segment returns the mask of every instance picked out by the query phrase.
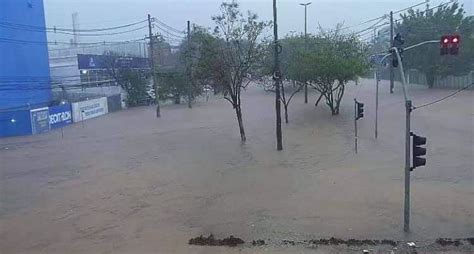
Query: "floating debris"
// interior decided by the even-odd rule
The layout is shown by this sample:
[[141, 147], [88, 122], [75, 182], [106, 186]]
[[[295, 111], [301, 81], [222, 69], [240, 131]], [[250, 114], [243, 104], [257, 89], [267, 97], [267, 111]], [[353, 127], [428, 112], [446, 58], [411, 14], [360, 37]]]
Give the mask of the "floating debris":
[[252, 245], [255, 246], [262, 246], [266, 244], [264, 240], [260, 239], [258, 240], [256, 240], [252, 241]]
[[438, 238], [435, 242], [442, 246], [458, 246], [463, 245], [461, 241], [459, 239], [455, 239], [453, 240], [449, 238]]
[[190, 239], [188, 243], [191, 245], [212, 246], [224, 246], [235, 247], [238, 245], [245, 243], [242, 239], [238, 238], [235, 237], [231, 235], [230, 237], [222, 239], [217, 239], [211, 234], [210, 233], [209, 237], [203, 237], [202, 235], [198, 237]]

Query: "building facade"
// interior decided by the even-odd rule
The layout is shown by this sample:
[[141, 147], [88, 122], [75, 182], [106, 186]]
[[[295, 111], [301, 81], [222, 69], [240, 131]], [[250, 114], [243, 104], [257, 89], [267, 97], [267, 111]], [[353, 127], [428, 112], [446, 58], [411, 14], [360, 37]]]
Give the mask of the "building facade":
[[51, 100], [50, 72], [49, 68], [47, 40], [43, 0], [0, 0], [0, 86], [1, 91], [0, 96], [0, 110], [21, 109], [30, 109], [36, 107], [45, 106], [49, 104]]

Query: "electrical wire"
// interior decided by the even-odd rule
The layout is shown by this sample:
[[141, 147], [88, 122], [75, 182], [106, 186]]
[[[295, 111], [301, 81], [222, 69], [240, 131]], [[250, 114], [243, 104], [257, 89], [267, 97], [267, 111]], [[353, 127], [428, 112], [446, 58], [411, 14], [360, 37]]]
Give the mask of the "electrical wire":
[[[432, 10], [446, 5], [454, 3], [454, 1], [452, 1], [448, 2], [442, 3], [438, 5], [433, 7], [427, 8], [424, 12]], [[395, 19], [394, 22], [397, 22], [403, 20], [403, 18], [398, 18], [400, 19]]]
[[0, 21], [0, 25], [7, 26], [18, 29], [18, 30], [31, 29], [44, 32], [47, 31], [53, 31], [74, 32], [78, 33], [83, 32], [98, 32], [114, 30], [120, 29], [137, 25], [149, 21], [147, 20], [144, 20], [136, 22], [119, 26], [102, 28], [90, 29], [73, 29], [57, 27], [46, 27], [29, 25], [23, 24]]
[[[137, 28], [136, 28], [129, 30], [117, 32], [109, 33], [87, 33], [89, 34], [69, 32], [61, 31], [46, 31], [48, 33], [57, 34], [73, 35], [82, 36], [106, 36], [123, 34], [138, 31], [148, 27], [148, 25]], [[7, 26], [0, 24], [0, 28], [1, 27], [14, 30], [21, 30], [35, 32], [39, 32], [43, 33], [46, 32], [44, 30], [26, 29], [28, 28], [20, 29], [16, 28]]]
[[171, 33], [167, 30], [157, 25], [152, 26], [155, 27], [156, 27], [163, 32], [164, 32], [169, 36], [174, 37], [180, 39], [184, 39], [187, 37], [180, 35], [182, 36]]
[[179, 34], [183, 34], [185, 32], [182, 30], [180, 30], [168, 25], [165, 23], [161, 21], [155, 17], [154, 16], [153, 21], [154, 21], [160, 24], [165, 27], [169, 30], [171, 30]]
[[432, 105], [438, 103], [451, 97], [464, 90], [465, 90], [470, 87], [474, 85], [474, 82], [470, 84], [449, 95], [441, 98], [432, 102], [428, 103], [418, 106], [414, 106], [413, 109], [418, 109]]
[[[372, 22], [376, 21], [380, 21], [378, 23], [382, 20], [388, 17], [388, 15], [386, 14], [383, 15], [363, 22], [362, 22], [355, 25], [350, 26], [342, 28], [341, 29], [341, 30], [345, 30], [347, 29], [356, 27], [362, 25]], [[423, 2], [418, 4], [393, 12], [393, 14], [396, 14], [410, 9], [421, 5], [426, 4], [426, 2]]]
[[384, 23], [379, 25], [373, 25], [369, 27], [354, 33], [352, 34], [357, 35], [368, 31], [372, 32], [373, 28], [374, 29], [388, 25], [390, 24], [387, 22]]
[[[30, 44], [51, 45], [71, 45], [71, 42], [53, 41], [55, 42], [47, 41], [35, 41], [23, 40], [4, 38], [0, 38], [0, 43], [4, 43], [23, 44]], [[94, 42], [87, 43], [87, 42], [78, 43], [74, 43], [74, 45], [84, 45], [88, 46], [95, 45], [108, 45], [125, 44], [127, 43], [141, 41], [145, 39], [137, 39], [133, 40], [123, 41], [110, 42], [112, 41]]]
[[[93, 45], [88, 46], [76, 47], [70, 48], [72, 47], [64, 48], [49, 48], [48, 51], [59, 51], [63, 50], [80, 49], [91, 48], [103, 46], [109, 46], [126, 44], [130, 43], [137, 42], [145, 41], [145, 38], [141, 38], [143, 39], [138, 39], [126, 41], [114, 43], [104, 44], [105, 43], [100, 44], [100, 43]], [[81, 43], [76, 43], [79, 45], [81, 45]], [[71, 45], [71, 43], [67, 43], [70, 45]]]

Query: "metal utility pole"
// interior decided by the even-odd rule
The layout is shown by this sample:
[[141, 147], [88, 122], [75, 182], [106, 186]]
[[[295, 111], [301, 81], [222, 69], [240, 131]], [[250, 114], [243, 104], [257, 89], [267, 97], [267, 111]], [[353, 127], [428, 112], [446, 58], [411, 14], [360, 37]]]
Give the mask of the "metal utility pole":
[[376, 37], [377, 34], [376, 31], [376, 28], [374, 28], [373, 39], [373, 44], [377, 43], [376, 42], [377, 35]]
[[395, 53], [395, 54], [399, 63], [399, 67], [402, 83], [403, 92], [405, 101], [406, 115], [405, 143], [405, 166], [404, 170], [405, 176], [405, 184], [404, 207], [404, 231], [409, 233], [410, 215], [410, 175], [411, 171], [410, 162], [410, 157], [411, 147], [410, 149], [411, 141], [411, 125], [410, 127], [411, 119], [412, 105], [412, 101], [408, 99], [406, 84], [402, 60], [400, 54], [399, 49], [395, 47], [391, 48]]
[[191, 57], [188, 55], [192, 52], [190, 52], [191, 44], [190, 25], [190, 21], [187, 21], [187, 50], [186, 54], [187, 54], [186, 62], [187, 60], [186, 65], [188, 77], [188, 108], [192, 108], [192, 87], [193, 89], [192, 80], [192, 75], [191, 70], [190, 61], [192, 61]]
[[[393, 11], [391, 11], [390, 14], [390, 48], [392, 48], [394, 47], [393, 43], [394, 45], [393, 36], [394, 38], [393, 31]], [[390, 93], [393, 93], [394, 87], [394, 72], [392, 64], [390, 64]], [[393, 61], [393, 58], [392, 59]]]
[[376, 83], [376, 93], [375, 110], [375, 137], [377, 140], [378, 136], [378, 115], [379, 97], [379, 81], [378, 72], [378, 68], [375, 68], [374, 72], [374, 76]]
[[79, 13], [75, 12], [72, 14], [72, 18], [73, 34], [73, 46], [76, 47], [77, 47], [79, 40], [78, 33], [77, 35], [78, 27], [78, 14]]
[[355, 147], [354, 147], [356, 155], [358, 152], [358, 137], [357, 120], [357, 113], [358, 115], [357, 108], [357, 101], [355, 97], [354, 100], [354, 133], [354, 143]]
[[158, 90], [158, 84], [157, 80], [155, 67], [154, 62], [154, 38], [152, 30], [152, 21], [151, 16], [152, 15], [148, 14], [149, 38], [150, 42], [150, 48], [149, 55], [150, 59], [151, 69], [153, 80], [153, 84], [155, 92], [156, 113], [156, 117], [158, 118], [161, 116], [160, 111], [159, 97]]
[[405, 187], [404, 210], [404, 231], [409, 233], [410, 215], [410, 170], [411, 172], [410, 165], [410, 143], [411, 133], [410, 135], [411, 129], [410, 131], [411, 126], [410, 125], [411, 121], [412, 101], [408, 99], [405, 104], [406, 108], [406, 120], [405, 143]]
[[283, 150], [282, 141], [281, 117], [281, 107], [280, 90], [281, 74], [280, 69], [279, 54], [281, 49], [279, 45], [278, 39], [277, 10], [277, 5], [276, 0], [273, 0], [273, 7], [274, 29], [274, 54], [275, 66], [274, 70], [275, 90], [275, 97], [276, 119], [276, 128], [277, 146], [277, 150], [279, 151]]
[[[305, 49], [307, 49], [307, 6], [311, 4], [311, 2], [307, 2], [309, 3], [300, 3], [301, 6], [304, 6], [305, 12], [304, 32], [305, 36]], [[304, 88], [305, 94], [305, 96], [304, 103], [308, 103], [308, 86], [306, 81]]]

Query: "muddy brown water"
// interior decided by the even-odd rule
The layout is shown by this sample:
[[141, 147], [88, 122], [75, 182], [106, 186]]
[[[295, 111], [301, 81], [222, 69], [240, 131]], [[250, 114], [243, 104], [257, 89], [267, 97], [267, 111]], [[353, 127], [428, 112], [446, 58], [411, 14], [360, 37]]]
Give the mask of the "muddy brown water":
[[[37, 136], [0, 139], [0, 253], [256, 253], [269, 251], [273, 253], [304, 252], [338, 253], [352, 251], [343, 246], [320, 246], [318, 250], [299, 249], [307, 247], [275, 245], [285, 239], [296, 242], [308, 239], [389, 239], [402, 242], [413, 241], [428, 249], [436, 238], [465, 238], [474, 236], [474, 190], [473, 186], [474, 122], [473, 91], [465, 91], [441, 104], [413, 111], [413, 132], [428, 137], [427, 165], [412, 172], [411, 234], [403, 234], [403, 140], [404, 112], [401, 89], [397, 85], [396, 94], [389, 95], [387, 81], [381, 84], [379, 138], [374, 139], [374, 93], [373, 80], [364, 80], [359, 87], [349, 85], [339, 116], [331, 116], [330, 111], [322, 104], [316, 109], [312, 103], [304, 104], [302, 94], [296, 96], [290, 107], [290, 123], [283, 127], [284, 150], [278, 153], [275, 148], [274, 96], [260, 88], [249, 88], [243, 95], [244, 120], [248, 142], [241, 146], [233, 108], [224, 99], [214, 98], [207, 102], [199, 102], [192, 110], [183, 105], [163, 107], [162, 118], [154, 118], [153, 108], [143, 107], [121, 111], [64, 128], [65, 138], [61, 138], [60, 130]], [[220, 239], [233, 235], [249, 243], [260, 238], [267, 244], [261, 246], [236, 248], [189, 246], [188, 239], [209, 233]], [[353, 97], [365, 103], [366, 117], [359, 121], [359, 154], [353, 153]], [[453, 92], [413, 86], [409, 91], [416, 106]], [[471, 245], [452, 246], [445, 246], [471, 252]], [[311, 103], [318, 96], [311, 90]]]

